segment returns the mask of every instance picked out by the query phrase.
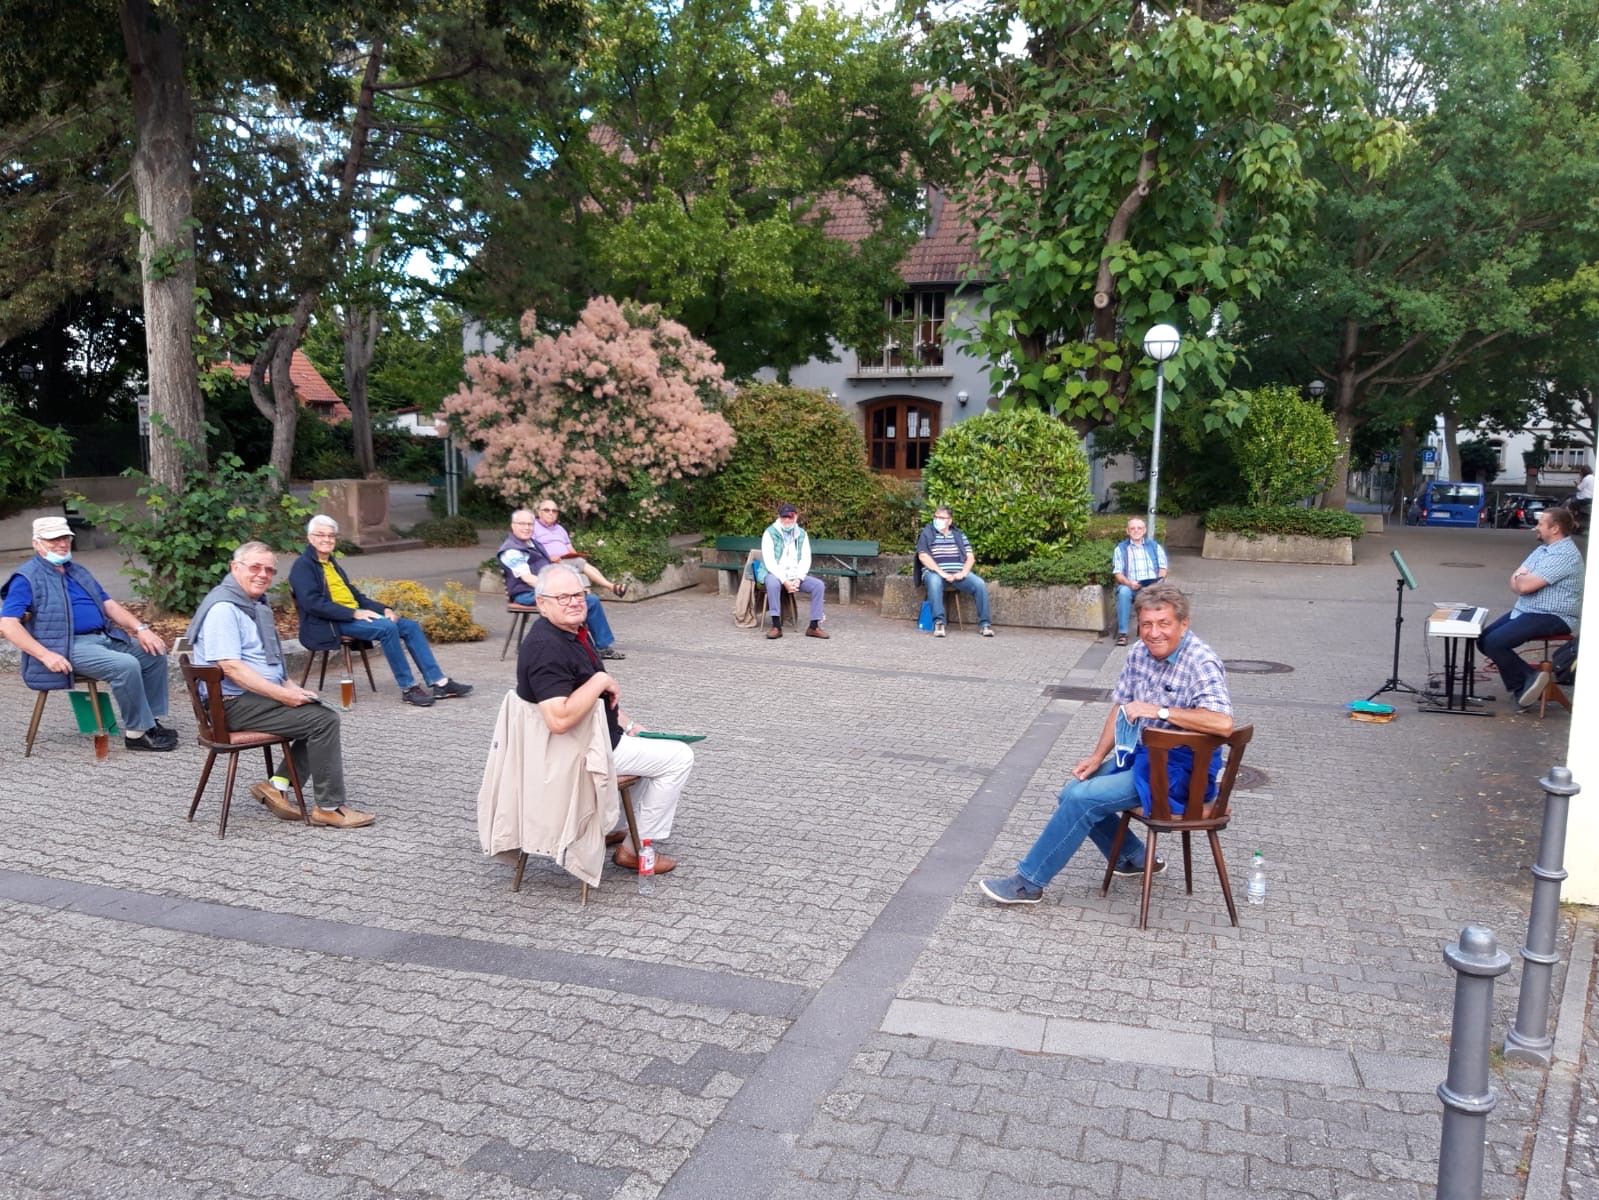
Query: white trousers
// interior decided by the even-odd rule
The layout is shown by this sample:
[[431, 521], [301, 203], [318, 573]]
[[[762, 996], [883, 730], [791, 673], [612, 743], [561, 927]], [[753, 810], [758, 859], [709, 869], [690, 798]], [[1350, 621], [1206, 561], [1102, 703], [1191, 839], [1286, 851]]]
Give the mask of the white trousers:
[[688, 744], [674, 740], [646, 738], [624, 735], [612, 752], [612, 759], [617, 775], [635, 775], [640, 778], [631, 790], [640, 838], [658, 842], [670, 836], [677, 805], [693, 767], [693, 753]]

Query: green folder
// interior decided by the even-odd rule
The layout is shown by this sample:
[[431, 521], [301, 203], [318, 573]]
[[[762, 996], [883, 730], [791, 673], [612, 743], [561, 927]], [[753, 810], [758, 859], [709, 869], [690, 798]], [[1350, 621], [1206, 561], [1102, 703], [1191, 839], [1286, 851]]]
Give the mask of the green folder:
[[[89, 693], [74, 690], [68, 692], [80, 732], [91, 735], [97, 733], [94, 706]], [[110, 696], [103, 692], [98, 695], [100, 713], [103, 726], [107, 733], [116, 734], [118, 730]]]
[[665, 740], [674, 740], [686, 743], [698, 742], [705, 739], [707, 735], [703, 734], [663, 732], [659, 731], [646, 731], [635, 735], [642, 738]]

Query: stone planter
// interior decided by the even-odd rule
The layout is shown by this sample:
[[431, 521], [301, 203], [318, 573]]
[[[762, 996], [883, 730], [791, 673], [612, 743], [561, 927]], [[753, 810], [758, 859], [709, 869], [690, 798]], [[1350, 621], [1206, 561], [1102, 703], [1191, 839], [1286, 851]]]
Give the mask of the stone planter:
[[[1083, 587], [1054, 586], [1027, 588], [1011, 587], [990, 583], [988, 589], [994, 625], [1073, 630], [1102, 633], [1114, 626], [1114, 590], [1098, 585]], [[885, 578], [880, 615], [886, 618], [916, 620], [925, 596], [924, 590], [914, 585], [912, 575], [895, 575]], [[969, 620], [972, 611], [969, 602], [966, 607]]]
[[1275, 535], [1265, 534], [1249, 537], [1236, 533], [1206, 532], [1202, 558], [1236, 561], [1350, 566], [1354, 564], [1353, 541], [1352, 537], [1317, 538], [1300, 535]]

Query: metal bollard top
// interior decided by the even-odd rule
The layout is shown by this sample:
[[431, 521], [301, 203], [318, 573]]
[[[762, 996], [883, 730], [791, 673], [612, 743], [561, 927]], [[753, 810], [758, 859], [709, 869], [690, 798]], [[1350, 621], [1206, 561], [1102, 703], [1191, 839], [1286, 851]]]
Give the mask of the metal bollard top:
[[1462, 931], [1458, 942], [1446, 945], [1443, 952], [1446, 963], [1458, 973], [1477, 976], [1498, 976], [1510, 969], [1511, 957], [1498, 949], [1495, 936], [1489, 928], [1478, 926], [1467, 926]]
[[1568, 797], [1579, 793], [1582, 787], [1574, 782], [1569, 768], [1562, 766], [1552, 766], [1546, 776], [1538, 782], [1545, 792]]

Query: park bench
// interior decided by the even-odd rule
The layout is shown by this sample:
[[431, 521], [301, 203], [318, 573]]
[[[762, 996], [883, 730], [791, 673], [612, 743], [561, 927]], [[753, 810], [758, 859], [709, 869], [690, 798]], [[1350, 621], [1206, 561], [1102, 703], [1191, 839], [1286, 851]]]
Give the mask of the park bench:
[[[880, 553], [879, 543], [872, 541], [811, 538], [810, 542], [812, 557], [811, 576], [837, 578], [840, 603], [847, 605], [851, 600], [851, 580], [876, 574], [874, 567], [861, 565], [862, 559], [875, 559]], [[730, 595], [739, 573], [743, 571], [748, 553], [760, 550], [761, 540], [759, 536], [716, 536], [714, 549], [720, 560], [703, 562], [701, 567], [718, 571], [718, 594]], [[725, 559], [726, 554], [736, 556], [730, 561]]]

